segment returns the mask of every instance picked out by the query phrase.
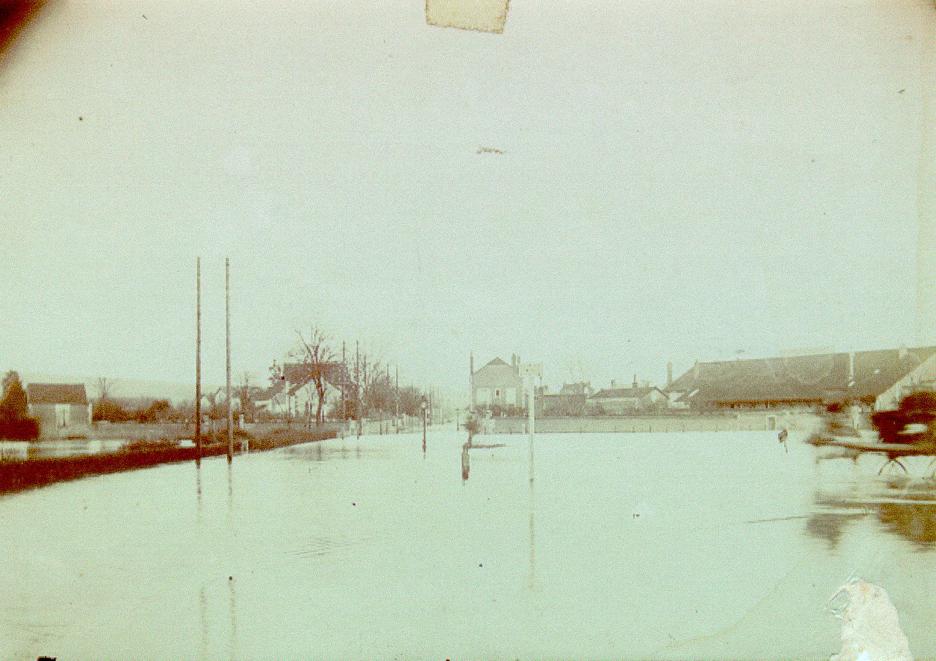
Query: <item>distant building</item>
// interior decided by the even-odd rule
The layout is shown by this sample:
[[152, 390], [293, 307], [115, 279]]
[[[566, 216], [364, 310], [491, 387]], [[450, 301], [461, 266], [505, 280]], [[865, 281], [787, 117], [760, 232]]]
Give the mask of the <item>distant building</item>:
[[564, 384], [558, 393], [550, 394], [547, 387], [537, 389], [535, 401], [535, 412], [537, 416], [580, 416], [585, 414], [587, 400], [592, 391], [590, 384], [586, 382], [580, 382], [569, 384]]
[[65, 384], [29, 383], [26, 389], [29, 415], [40, 420], [42, 437], [55, 438], [84, 437], [90, 433], [92, 408], [87, 398], [84, 384]]
[[524, 407], [524, 393], [523, 380], [520, 374], [520, 361], [519, 356], [513, 355], [509, 364], [499, 358], [495, 358], [479, 369], [474, 371], [472, 358], [471, 383], [472, 407], [478, 409], [492, 410], [496, 408], [506, 411]]
[[936, 346], [846, 353], [829, 353], [698, 363], [672, 383], [666, 391], [673, 403], [697, 410], [768, 408], [812, 408], [833, 402], [858, 401], [877, 410], [895, 408], [902, 397], [915, 390], [933, 390], [936, 385]]
[[589, 396], [586, 403], [586, 411], [591, 415], [625, 415], [667, 407], [667, 395], [660, 389], [646, 383], [640, 384], [635, 379], [631, 387], [621, 388], [613, 381], [610, 388], [600, 390]]
[[[258, 394], [253, 404], [258, 411], [265, 411], [273, 415], [283, 415], [291, 418], [314, 415], [317, 408], [317, 394], [309, 366], [302, 363], [284, 363], [280, 372], [279, 381]], [[325, 383], [325, 398], [326, 402], [340, 396], [343, 389], [348, 397], [355, 387], [344, 363], [335, 361], [323, 364], [321, 368]]]

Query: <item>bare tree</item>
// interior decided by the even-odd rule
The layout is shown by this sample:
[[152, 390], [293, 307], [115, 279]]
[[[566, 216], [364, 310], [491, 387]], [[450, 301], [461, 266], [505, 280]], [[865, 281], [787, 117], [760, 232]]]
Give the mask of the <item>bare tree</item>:
[[223, 399], [218, 400], [223, 391], [222, 387], [210, 393], [205, 393], [201, 396], [208, 402], [208, 414], [211, 426], [211, 432], [214, 433], [214, 421], [220, 419], [224, 416], [224, 408]]
[[316, 424], [323, 422], [323, 412], [326, 393], [327, 380], [331, 377], [331, 372], [335, 370], [334, 353], [329, 344], [329, 339], [318, 327], [313, 327], [307, 337], [297, 330], [300, 346], [292, 356], [298, 360], [302, 371], [301, 378], [311, 383], [317, 396]]
[[98, 392], [99, 401], [104, 401], [108, 399], [113, 389], [114, 385], [114, 381], [103, 376], [97, 378], [95, 381], [95, 386]]

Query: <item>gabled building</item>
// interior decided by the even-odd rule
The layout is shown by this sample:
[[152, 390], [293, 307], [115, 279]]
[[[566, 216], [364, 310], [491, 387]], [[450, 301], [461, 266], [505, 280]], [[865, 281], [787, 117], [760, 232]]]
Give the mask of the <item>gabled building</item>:
[[858, 401], [877, 410], [895, 408], [902, 397], [915, 390], [933, 390], [936, 385], [936, 346], [846, 353], [831, 353], [785, 356], [781, 357], [697, 363], [672, 383], [667, 391], [672, 401], [696, 410], [767, 408], [810, 409], [834, 402]]
[[564, 384], [558, 393], [550, 393], [547, 387], [537, 388], [535, 403], [537, 416], [580, 416], [585, 414], [587, 399], [593, 393], [590, 384], [586, 382], [580, 382], [569, 384]]
[[29, 416], [39, 419], [42, 437], [53, 438], [86, 437], [90, 432], [91, 426], [92, 407], [87, 398], [84, 384], [67, 384], [29, 383], [26, 388]]
[[630, 387], [621, 388], [613, 381], [610, 388], [599, 390], [587, 398], [586, 407], [587, 412], [592, 415], [624, 415], [644, 412], [666, 407], [667, 395], [659, 388], [646, 384], [638, 384], [636, 380]]
[[321, 370], [326, 385], [325, 394], [326, 402], [340, 396], [343, 390], [348, 398], [354, 392], [355, 386], [345, 364], [337, 361], [333, 361], [314, 368], [302, 363], [284, 363], [279, 373], [279, 380], [262, 392], [254, 402], [256, 408], [274, 415], [282, 415], [293, 418], [314, 415], [317, 405], [317, 394], [314, 383], [315, 370]]
[[520, 361], [519, 356], [513, 355], [509, 364], [499, 358], [495, 358], [476, 371], [473, 367], [473, 357], [471, 363], [471, 403], [473, 409], [492, 410], [497, 409], [505, 411], [524, 408], [524, 391], [523, 380], [520, 374]]

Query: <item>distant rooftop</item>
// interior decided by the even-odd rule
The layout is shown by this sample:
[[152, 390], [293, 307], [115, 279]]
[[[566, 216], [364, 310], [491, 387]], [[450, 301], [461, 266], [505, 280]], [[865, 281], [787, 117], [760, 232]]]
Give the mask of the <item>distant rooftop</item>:
[[608, 399], [631, 398], [640, 398], [644, 397], [651, 392], [658, 389], [652, 386], [646, 386], [642, 387], [611, 388], [600, 390], [591, 396], [591, 399]]
[[87, 398], [84, 384], [61, 384], [39, 383], [30, 383], [26, 387], [28, 403], [36, 405], [41, 404], [68, 404], [87, 405]]
[[683, 397], [695, 402], [804, 401], [819, 401], [839, 395], [855, 398], [877, 397], [913, 369], [936, 353], [936, 346], [914, 348], [785, 356], [772, 358], [700, 362], [676, 379], [666, 390], [683, 393]]

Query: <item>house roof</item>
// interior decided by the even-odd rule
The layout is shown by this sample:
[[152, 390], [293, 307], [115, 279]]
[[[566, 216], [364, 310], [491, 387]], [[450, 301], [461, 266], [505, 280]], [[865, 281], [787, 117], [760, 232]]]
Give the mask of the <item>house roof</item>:
[[610, 399], [633, 398], [635, 399], [644, 397], [654, 390], [659, 390], [655, 387], [637, 387], [602, 389], [590, 396], [590, 399]]
[[511, 387], [522, 387], [522, 381], [516, 369], [499, 358], [495, 358], [476, 371], [472, 376], [472, 380], [474, 387], [498, 387], [502, 386]]
[[84, 384], [64, 384], [30, 383], [27, 387], [27, 398], [29, 404], [66, 404], [87, 405], [88, 401]]
[[[683, 398], [695, 402], [808, 401], [825, 401], [831, 399], [877, 397], [913, 369], [936, 353], [936, 346], [919, 348], [870, 351], [847, 353], [831, 353], [729, 361], [699, 363], [675, 380], [667, 390], [671, 392], [685, 392]], [[853, 377], [849, 379], [850, 363], [853, 359]]]

